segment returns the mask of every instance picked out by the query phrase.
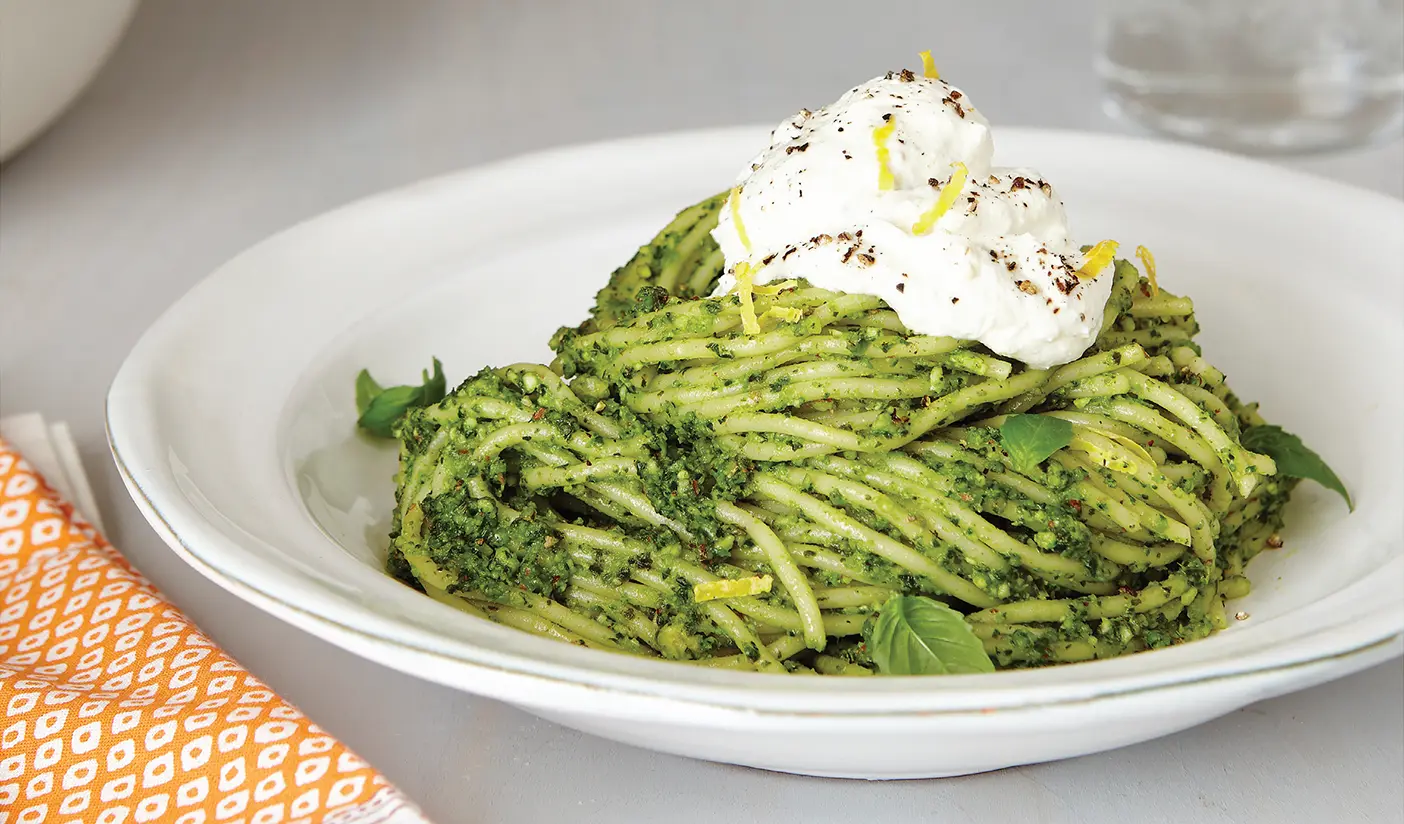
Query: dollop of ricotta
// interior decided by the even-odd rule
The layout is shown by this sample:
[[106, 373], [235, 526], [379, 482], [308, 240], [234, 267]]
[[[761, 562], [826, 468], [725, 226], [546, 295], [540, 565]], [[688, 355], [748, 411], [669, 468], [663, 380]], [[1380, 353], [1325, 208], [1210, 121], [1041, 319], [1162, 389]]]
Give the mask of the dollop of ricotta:
[[1049, 368], [1079, 358], [1099, 334], [1112, 283], [1108, 248], [1084, 255], [1069, 237], [1066, 213], [1054, 187], [1033, 169], [992, 167], [993, 145], [989, 124], [961, 90], [942, 80], [905, 71], [874, 78], [817, 111], [803, 110], [774, 129], [771, 144], [742, 170], [713, 235], [724, 252], [727, 268], [715, 293], [722, 296], [736, 288], [738, 263], [756, 285], [801, 276], [818, 288], [882, 297], [912, 333], [979, 341], [994, 352], [1037, 368]]

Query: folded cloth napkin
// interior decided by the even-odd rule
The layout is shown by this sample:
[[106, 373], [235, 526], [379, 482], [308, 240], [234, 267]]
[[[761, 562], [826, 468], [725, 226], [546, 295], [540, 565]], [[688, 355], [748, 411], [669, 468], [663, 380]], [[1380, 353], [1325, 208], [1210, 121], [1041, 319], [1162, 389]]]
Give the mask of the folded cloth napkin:
[[4, 438], [0, 436], [0, 824], [166, 822], [173, 824], [311, 822], [334, 824], [422, 824], [424, 816], [381, 775], [244, 670], [161, 596]]

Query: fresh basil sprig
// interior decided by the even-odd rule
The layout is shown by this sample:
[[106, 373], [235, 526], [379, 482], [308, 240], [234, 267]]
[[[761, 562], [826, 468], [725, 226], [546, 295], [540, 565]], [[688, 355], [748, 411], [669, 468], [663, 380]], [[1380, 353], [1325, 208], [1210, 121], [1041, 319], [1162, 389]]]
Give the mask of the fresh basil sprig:
[[1009, 455], [1015, 469], [1024, 472], [1034, 472], [1041, 463], [1058, 450], [1069, 445], [1074, 436], [1072, 423], [1062, 419], [1039, 414], [1013, 414], [1006, 417], [999, 428], [1002, 445]]
[[868, 642], [870, 654], [881, 672], [896, 675], [926, 675], [988, 673], [994, 671], [994, 665], [961, 613], [926, 596], [895, 595], [883, 605]]
[[407, 385], [384, 388], [364, 369], [357, 375], [355, 383], [356, 404], [359, 417], [357, 422], [359, 427], [375, 437], [394, 438], [393, 426], [409, 409], [431, 405], [441, 400], [446, 395], [446, 382], [440, 361], [434, 357], [432, 377], [428, 369], [422, 372], [423, 384], [418, 386]]
[[1299, 437], [1275, 425], [1259, 425], [1246, 428], [1240, 439], [1243, 446], [1251, 451], [1266, 455], [1273, 459], [1279, 474], [1289, 477], [1312, 480], [1331, 490], [1335, 491], [1343, 497], [1349, 508], [1353, 511], [1353, 502], [1342, 481], [1318, 454], [1305, 445]]

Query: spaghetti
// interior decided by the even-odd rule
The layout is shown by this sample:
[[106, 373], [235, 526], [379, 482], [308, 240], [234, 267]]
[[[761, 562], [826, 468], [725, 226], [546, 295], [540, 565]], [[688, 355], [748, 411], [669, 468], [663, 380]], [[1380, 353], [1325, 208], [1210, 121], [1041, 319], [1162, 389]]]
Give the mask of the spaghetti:
[[[1246, 563], [1274, 538], [1294, 479], [1276, 475], [1272, 460], [1243, 447], [1242, 430], [1263, 423], [1254, 405], [1241, 403], [1193, 341], [1197, 328], [1191, 301], [1157, 288], [1124, 259], [1106, 270], [1115, 279], [1101, 336], [1081, 358], [1052, 370], [1034, 370], [967, 341], [911, 334], [879, 298], [814, 289], [801, 280], [708, 298], [722, 272], [722, 256], [709, 234], [728, 198], [724, 193], [689, 208], [611, 277], [586, 322], [553, 336], [554, 363], [483, 370], [436, 404], [411, 411], [396, 428], [402, 447], [389, 569], [431, 596], [473, 614], [570, 643], [709, 666], [775, 672], [864, 675], [875, 669], [867, 641], [875, 615], [895, 594], [928, 596], [958, 610], [995, 665], [1018, 667], [1101, 658], [1202, 638], [1225, 625], [1224, 601], [1247, 593]], [[1011, 458], [1005, 425], [1019, 415], [1054, 422], [1067, 441], [1032, 463]]]

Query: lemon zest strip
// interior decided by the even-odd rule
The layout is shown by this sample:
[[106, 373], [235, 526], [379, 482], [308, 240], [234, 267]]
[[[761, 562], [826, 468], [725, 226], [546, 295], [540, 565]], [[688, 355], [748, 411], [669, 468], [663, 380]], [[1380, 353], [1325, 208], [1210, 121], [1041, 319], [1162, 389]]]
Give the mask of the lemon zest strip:
[[784, 321], [793, 323], [798, 321], [803, 317], [803, 313], [801, 309], [793, 307], [772, 307], [762, 314], [762, 318], [773, 317]]
[[1124, 447], [1147, 465], [1151, 467], [1159, 466], [1153, 456], [1138, 442], [1122, 434], [1093, 427], [1087, 427], [1092, 431], [1117, 443]]
[[1119, 243], [1111, 240], [1105, 240], [1097, 243], [1087, 252], [1083, 265], [1077, 269], [1075, 273], [1079, 279], [1094, 279], [1113, 259], [1119, 247]]
[[893, 190], [895, 183], [895, 179], [890, 166], [890, 151], [887, 145], [887, 141], [895, 129], [895, 121], [890, 118], [882, 125], [874, 128], [873, 136], [879, 168], [878, 189], [884, 191]]
[[1136, 249], [1135, 253], [1142, 263], [1145, 270], [1150, 287], [1152, 297], [1156, 296], [1159, 291], [1156, 275], [1156, 267], [1155, 260], [1151, 252], [1143, 245], [1138, 245]]
[[1108, 450], [1101, 444], [1081, 433], [1074, 435], [1069, 445], [1084, 452], [1102, 467], [1124, 474], [1138, 474], [1144, 470], [1154, 471], [1157, 465], [1148, 453], [1137, 444], [1122, 436], [1100, 430], [1093, 430], [1094, 434], [1102, 436], [1124, 447], [1131, 445], [1128, 449], [1130, 456], [1117, 454]]
[[740, 303], [740, 311], [743, 333], [750, 335], [760, 334], [760, 327], [755, 310], [752, 295], [753, 289], [751, 267], [749, 263], [744, 261], [737, 264], [734, 269], [734, 276], [736, 280], [736, 290]]
[[937, 222], [950, 208], [963, 189], [968, 177], [968, 170], [965, 164], [961, 162], [953, 163], [955, 169], [949, 181], [942, 187], [937, 201], [933, 207], [921, 216], [912, 228], [912, 234], [917, 235], [924, 235], [929, 233]]
[[786, 290], [798, 287], [798, 281], [793, 279], [788, 279], [776, 283], [765, 285], [757, 285], [753, 286], [752, 290], [754, 294], [763, 295], [775, 295]]
[[741, 217], [739, 207], [739, 201], [741, 186], [732, 187], [728, 200], [729, 208], [733, 223], [740, 241], [747, 252], [751, 252], [752, 246], [748, 234]]
[[693, 589], [694, 601], [698, 603], [718, 599], [751, 596], [770, 592], [774, 581], [772, 575], [766, 574], [754, 577], [739, 579], [722, 579], [696, 584]]
[[923, 76], [930, 79], [938, 79], [940, 77], [930, 50], [924, 50], [919, 53], [923, 68]]

